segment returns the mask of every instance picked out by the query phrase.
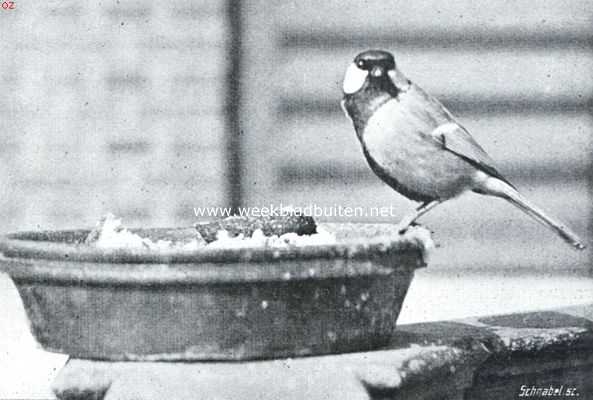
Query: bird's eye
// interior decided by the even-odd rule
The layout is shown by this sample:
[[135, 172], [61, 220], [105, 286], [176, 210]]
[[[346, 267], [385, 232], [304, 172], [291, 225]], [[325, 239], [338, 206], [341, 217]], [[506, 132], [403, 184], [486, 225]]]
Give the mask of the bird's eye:
[[364, 60], [359, 60], [357, 63], [357, 67], [361, 69], [365, 69], [366, 64]]

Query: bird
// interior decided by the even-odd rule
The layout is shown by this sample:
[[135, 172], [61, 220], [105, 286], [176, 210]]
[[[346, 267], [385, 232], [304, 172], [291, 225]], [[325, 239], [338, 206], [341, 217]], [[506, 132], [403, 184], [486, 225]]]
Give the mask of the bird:
[[373, 172], [390, 187], [412, 201], [421, 203], [414, 211], [404, 216], [397, 226], [400, 233], [404, 233], [420, 217], [444, 202], [467, 192], [471, 192], [505, 199], [558, 235], [567, 243], [580, 250], [586, 248], [582, 240], [564, 224], [548, 215], [521, 195], [515, 186], [499, 172], [493, 160], [471, 135], [440, 102], [406, 77], [396, 65], [394, 57], [389, 51], [372, 49], [358, 54], [347, 68], [343, 82], [343, 96], [341, 105], [346, 115], [352, 122], [364, 156]]

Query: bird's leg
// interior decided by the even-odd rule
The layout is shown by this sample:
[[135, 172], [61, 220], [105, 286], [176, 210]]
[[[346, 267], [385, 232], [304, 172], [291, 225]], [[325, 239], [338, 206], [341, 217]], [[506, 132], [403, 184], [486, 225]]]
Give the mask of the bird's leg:
[[428, 201], [423, 203], [418, 207], [417, 207], [415, 211], [404, 216], [401, 221], [397, 225], [399, 234], [405, 233], [408, 228], [420, 217], [442, 202], [439, 200]]

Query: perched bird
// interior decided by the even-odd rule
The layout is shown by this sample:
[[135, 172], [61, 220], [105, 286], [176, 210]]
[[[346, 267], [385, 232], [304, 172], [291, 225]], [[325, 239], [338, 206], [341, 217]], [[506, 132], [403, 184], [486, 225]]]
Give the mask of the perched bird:
[[586, 248], [579, 237], [564, 225], [550, 217], [541, 210], [528, 202], [517, 190], [496, 168], [494, 161], [442, 104], [408, 79], [397, 68], [392, 53], [380, 50], [368, 50], [358, 55], [347, 69], [343, 84], [344, 97], [341, 104], [346, 114], [352, 121], [366, 159], [374, 173], [396, 191], [410, 199], [422, 203], [414, 212], [404, 217], [399, 224], [400, 232], [404, 231], [420, 217], [439, 204], [468, 191], [505, 199], [553, 231], [577, 249]]

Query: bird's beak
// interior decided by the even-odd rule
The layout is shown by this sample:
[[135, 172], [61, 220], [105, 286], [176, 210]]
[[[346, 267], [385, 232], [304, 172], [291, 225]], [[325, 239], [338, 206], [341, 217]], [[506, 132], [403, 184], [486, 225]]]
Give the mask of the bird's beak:
[[380, 77], [383, 75], [384, 71], [380, 66], [376, 66], [372, 68], [371, 72], [371, 76], [375, 77], [376, 78]]
[[345, 75], [343, 83], [343, 92], [346, 94], [352, 94], [358, 91], [363, 86], [368, 75], [368, 71], [363, 70], [357, 67], [355, 63], [352, 63], [347, 69]]

